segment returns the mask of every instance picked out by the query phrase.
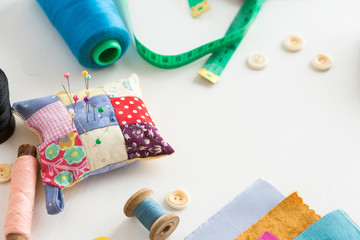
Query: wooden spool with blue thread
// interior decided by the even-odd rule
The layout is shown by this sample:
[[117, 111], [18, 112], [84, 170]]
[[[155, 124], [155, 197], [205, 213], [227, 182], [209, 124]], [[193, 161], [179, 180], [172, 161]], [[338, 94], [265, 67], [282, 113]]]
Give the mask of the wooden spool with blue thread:
[[124, 212], [127, 217], [131, 217], [136, 216], [137, 219], [150, 231], [149, 236], [150, 240], [163, 240], [169, 237], [176, 228], [180, 220], [178, 216], [174, 213], [169, 213], [151, 198], [154, 194], [152, 190], [147, 188], [145, 188], [138, 191], [129, 198], [124, 207]]

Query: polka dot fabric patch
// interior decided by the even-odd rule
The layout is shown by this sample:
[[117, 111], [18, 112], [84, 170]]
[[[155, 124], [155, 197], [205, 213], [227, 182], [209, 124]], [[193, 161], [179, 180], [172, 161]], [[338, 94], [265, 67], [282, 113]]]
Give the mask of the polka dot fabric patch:
[[136, 97], [129, 96], [127, 97], [118, 97], [110, 98], [110, 100], [113, 106], [118, 122], [120, 126], [123, 125], [135, 123], [148, 123], [151, 125], [155, 126], [150, 116], [144, 103], [140, 98]]

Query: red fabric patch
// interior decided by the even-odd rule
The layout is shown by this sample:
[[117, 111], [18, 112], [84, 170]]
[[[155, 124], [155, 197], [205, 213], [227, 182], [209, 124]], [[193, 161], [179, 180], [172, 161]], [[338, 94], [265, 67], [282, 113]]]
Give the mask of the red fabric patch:
[[47, 183], [61, 188], [67, 187], [76, 181], [80, 178], [85, 174], [90, 171], [81, 140], [77, 132], [73, 131], [59, 138], [52, 142], [51, 142], [41, 149], [39, 149], [39, 155], [41, 166], [43, 184]]
[[120, 126], [123, 125], [135, 123], [148, 123], [154, 126], [155, 126], [150, 116], [144, 103], [140, 98], [136, 97], [129, 96], [127, 97], [114, 97], [110, 98], [110, 100], [113, 106], [118, 122]]

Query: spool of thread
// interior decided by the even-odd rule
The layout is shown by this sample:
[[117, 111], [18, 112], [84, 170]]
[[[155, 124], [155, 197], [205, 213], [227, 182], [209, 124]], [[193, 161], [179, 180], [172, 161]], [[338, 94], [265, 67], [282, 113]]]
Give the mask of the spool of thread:
[[26, 240], [30, 239], [31, 225], [35, 198], [36, 178], [37, 170], [36, 149], [33, 145], [27, 144], [19, 146], [18, 153], [18, 157], [13, 166], [12, 179], [11, 179], [9, 200], [4, 230], [6, 240]]
[[15, 127], [15, 119], [12, 113], [11, 108], [9, 97], [9, 93], [8, 82], [7, 78], [4, 72], [0, 69], [0, 144], [4, 142], [9, 138], [10, 138], [14, 131]]
[[124, 207], [124, 212], [127, 217], [131, 217], [136, 216], [137, 219], [150, 231], [149, 236], [150, 240], [163, 240], [170, 236], [176, 228], [178, 224], [180, 219], [177, 215], [173, 213], [169, 213], [164, 209], [156, 202], [151, 198], [153, 195], [153, 190], [146, 188], [140, 190], [130, 197], [126, 203]]
[[87, 68], [100, 68], [112, 64], [124, 54], [130, 42], [130, 37], [114, 3], [113, 0], [37, 0], [51, 22], [61, 35], [74, 55], [78, 60], [80, 64]]

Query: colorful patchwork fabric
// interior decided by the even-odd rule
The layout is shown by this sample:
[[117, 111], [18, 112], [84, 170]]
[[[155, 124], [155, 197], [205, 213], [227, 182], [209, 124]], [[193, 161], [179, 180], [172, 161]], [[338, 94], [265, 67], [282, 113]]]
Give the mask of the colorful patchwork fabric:
[[77, 132], [73, 131], [61, 137], [50, 143], [42, 148], [39, 148], [39, 153], [42, 172], [42, 178], [43, 182], [62, 188], [69, 186], [81, 178], [82, 176], [90, 171], [84, 148], [83, 148], [81, 140]]
[[145, 105], [142, 100], [137, 97], [111, 97], [110, 100], [114, 108], [117, 119], [120, 125], [130, 124], [135, 123], [148, 123], [151, 125], [155, 126], [149, 114]]
[[128, 124], [121, 126], [122, 132], [126, 140], [127, 151], [129, 158], [142, 158], [153, 157], [165, 154], [172, 154], [173, 150], [163, 139], [160, 135], [155, 126], [145, 123], [137, 123], [133, 124]]
[[[149, 159], [171, 154], [175, 151], [171, 147], [160, 135], [151, 118], [143, 101], [138, 76], [134, 74], [127, 79], [107, 84], [101, 88], [88, 89], [68, 94], [63, 91], [51, 96], [14, 103], [13, 108], [14, 112], [23, 119], [28, 127], [39, 135], [41, 141], [38, 147], [40, 161], [41, 165], [43, 182], [62, 189], [71, 186], [86, 177], [101, 173], [127, 165], [126, 162]], [[75, 118], [70, 118], [69, 109], [75, 110]], [[71, 99], [75, 94], [80, 98], [76, 103]], [[88, 102], [84, 100], [86, 96], [90, 97]]]

